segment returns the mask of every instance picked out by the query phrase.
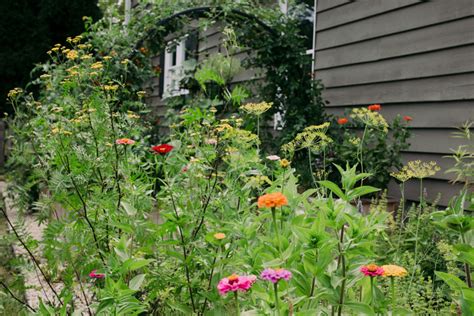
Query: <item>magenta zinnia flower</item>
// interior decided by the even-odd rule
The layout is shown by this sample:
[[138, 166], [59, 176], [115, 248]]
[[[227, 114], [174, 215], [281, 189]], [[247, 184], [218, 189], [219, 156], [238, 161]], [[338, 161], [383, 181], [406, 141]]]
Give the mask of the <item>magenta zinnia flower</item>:
[[261, 274], [261, 278], [273, 282], [271, 283], [276, 283], [281, 279], [283, 279], [287, 281], [291, 279], [293, 274], [289, 271], [284, 269], [278, 268], [279, 269], [266, 268]]
[[234, 274], [226, 278], [221, 279], [218, 284], [217, 287], [219, 294], [224, 295], [229, 291], [234, 292], [239, 291], [244, 292], [248, 291], [256, 280], [256, 276], [252, 275], [246, 276], [241, 276]]
[[382, 267], [378, 266], [375, 264], [368, 264], [370, 265], [362, 266], [360, 269], [361, 272], [366, 276], [374, 277], [383, 275], [384, 271]]
[[96, 273], [97, 270], [94, 270], [89, 273], [89, 277], [97, 279], [101, 279], [105, 278], [105, 274], [101, 273]]

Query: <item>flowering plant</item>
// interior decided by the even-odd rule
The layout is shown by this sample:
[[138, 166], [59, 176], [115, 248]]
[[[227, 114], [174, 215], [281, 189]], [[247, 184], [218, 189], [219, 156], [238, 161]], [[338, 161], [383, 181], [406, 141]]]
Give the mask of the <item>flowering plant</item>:
[[[410, 137], [409, 127], [409, 123], [412, 119], [403, 119], [400, 115], [396, 116], [392, 122], [387, 122], [383, 115], [383, 107], [378, 104], [374, 104], [367, 107], [357, 108], [353, 109], [343, 117], [337, 119], [337, 124], [333, 124], [330, 134], [334, 141], [333, 145], [329, 147], [329, 161], [338, 164], [344, 164], [348, 162], [352, 165], [357, 164], [360, 171], [372, 174], [366, 181], [366, 183], [379, 188], [386, 189], [391, 177], [389, 172], [402, 166], [401, 155], [402, 151], [408, 149], [409, 145], [408, 141]], [[335, 177], [332, 171], [330, 178]]]

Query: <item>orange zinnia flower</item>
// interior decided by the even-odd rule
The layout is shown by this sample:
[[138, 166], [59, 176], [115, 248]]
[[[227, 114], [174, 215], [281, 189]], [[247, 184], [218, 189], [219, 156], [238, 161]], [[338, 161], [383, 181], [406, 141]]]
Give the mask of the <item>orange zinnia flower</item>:
[[379, 104], [373, 104], [368, 106], [368, 110], [373, 111], [380, 111], [381, 109], [381, 105]]
[[272, 193], [269, 193], [259, 197], [258, 200], [258, 207], [261, 208], [271, 208], [281, 206], [288, 205], [288, 201], [286, 197], [280, 192], [276, 192]]
[[344, 117], [343, 118], [339, 118], [337, 121], [337, 122], [339, 125], [343, 125], [347, 123], [348, 123], [348, 119]]
[[403, 117], [403, 121], [404, 120], [408, 122], [413, 120], [414, 119], [410, 116], [407, 116], [407, 115]]
[[135, 143], [135, 141], [128, 138], [121, 138], [116, 140], [116, 144], [121, 145], [131, 145]]

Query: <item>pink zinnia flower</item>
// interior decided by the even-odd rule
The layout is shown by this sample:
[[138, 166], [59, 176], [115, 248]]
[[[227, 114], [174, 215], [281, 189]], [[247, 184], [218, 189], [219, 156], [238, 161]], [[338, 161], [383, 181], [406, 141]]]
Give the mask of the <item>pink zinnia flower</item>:
[[234, 274], [226, 278], [221, 279], [218, 284], [217, 287], [220, 295], [224, 295], [228, 292], [234, 292], [239, 291], [244, 292], [248, 291], [256, 280], [256, 276], [252, 275], [248, 276], [241, 276]]
[[121, 138], [116, 140], [116, 144], [121, 145], [131, 145], [135, 143], [135, 141], [131, 139], [127, 138]]
[[217, 140], [212, 138], [208, 139], [204, 142], [207, 142], [205, 143], [211, 145], [215, 145], [217, 144]]
[[270, 155], [266, 157], [268, 160], [275, 161], [280, 160], [280, 157], [276, 155]]
[[97, 270], [94, 270], [89, 273], [89, 277], [96, 279], [101, 279], [105, 278], [105, 274], [101, 273], [96, 273]]
[[362, 266], [360, 269], [361, 272], [366, 276], [374, 277], [383, 275], [384, 271], [383, 268], [374, 264], [368, 264], [370, 265]]
[[276, 283], [281, 279], [283, 279], [287, 281], [291, 279], [293, 274], [289, 271], [284, 269], [278, 268], [279, 269], [266, 268], [261, 274], [261, 278], [273, 282], [271, 283]]

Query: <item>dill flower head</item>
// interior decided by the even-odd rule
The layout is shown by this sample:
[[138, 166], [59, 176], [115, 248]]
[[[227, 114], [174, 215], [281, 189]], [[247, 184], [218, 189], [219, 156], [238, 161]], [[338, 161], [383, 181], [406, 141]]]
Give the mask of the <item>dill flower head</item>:
[[383, 276], [386, 277], [403, 277], [407, 275], [407, 272], [405, 268], [395, 265], [384, 265], [381, 267], [383, 270]]
[[334, 140], [326, 135], [330, 123], [326, 122], [319, 125], [312, 125], [304, 129], [301, 133], [297, 134], [295, 138], [290, 142], [282, 146], [282, 150], [290, 153], [294, 153], [295, 151], [307, 148], [314, 151], [319, 151]]
[[261, 102], [259, 103], [248, 103], [240, 107], [244, 112], [255, 115], [259, 116], [267, 111], [271, 108], [273, 103]]
[[275, 193], [270, 193], [263, 195], [258, 198], [258, 207], [261, 208], [271, 208], [281, 206], [288, 205], [288, 201], [285, 195], [284, 195], [280, 192], [273, 192]]
[[397, 172], [391, 172], [390, 175], [395, 178], [399, 181], [403, 183], [407, 181], [413, 177], [413, 175], [409, 168], [407, 166], [403, 166], [403, 168]]
[[371, 110], [367, 108], [354, 108], [351, 113], [350, 117], [356, 120], [360, 121], [364, 124], [375, 129], [383, 130], [384, 134], [388, 132], [388, 124], [385, 119], [380, 113], [375, 110]]
[[416, 160], [414, 161], [409, 161], [407, 165], [407, 167], [410, 172], [414, 178], [422, 179], [428, 177], [435, 175], [440, 169], [436, 162], [432, 161], [428, 162], [420, 161], [421, 160]]

